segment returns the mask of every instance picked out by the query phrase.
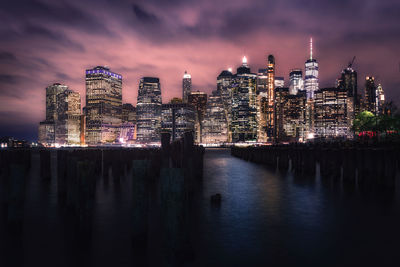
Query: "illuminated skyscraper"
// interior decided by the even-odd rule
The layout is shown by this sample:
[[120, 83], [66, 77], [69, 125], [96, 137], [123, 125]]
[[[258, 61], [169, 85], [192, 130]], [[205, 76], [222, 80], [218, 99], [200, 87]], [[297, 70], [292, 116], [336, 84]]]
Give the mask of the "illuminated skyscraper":
[[192, 84], [191, 75], [187, 73], [187, 71], [186, 70], [183, 76], [182, 89], [182, 99], [184, 103], [187, 103], [188, 99], [188, 95], [191, 93], [192, 89]]
[[365, 89], [365, 110], [367, 110], [375, 114], [376, 114], [377, 108], [377, 104], [376, 106], [377, 100], [377, 88], [375, 84], [375, 78], [371, 76], [367, 76], [366, 78]]
[[81, 141], [80, 139], [81, 129], [81, 98], [79, 92], [74, 92], [70, 90], [65, 90], [57, 95], [57, 119], [55, 125], [55, 140], [56, 144], [63, 145], [80, 145]]
[[230, 130], [230, 128], [232, 117], [232, 96], [233, 76], [232, 72], [229, 70], [223, 70], [217, 78], [217, 90], [221, 96], [223, 102], [225, 115], [226, 117], [228, 128], [228, 140], [231, 141], [231, 138], [232, 134]]
[[195, 132], [195, 142], [197, 143], [201, 143], [202, 141], [202, 123], [206, 109], [207, 99], [207, 94], [203, 92], [197, 91], [193, 92], [191, 92], [188, 97], [188, 102], [195, 110], [196, 115]]
[[383, 111], [383, 106], [385, 102], [385, 98], [383, 89], [381, 84], [380, 83], [377, 87], [376, 92], [376, 110], [377, 114], [381, 114], [385, 111]]
[[348, 67], [343, 70], [339, 79], [338, 80], [338, 88], [342, 90], [346, 90], [348, 94], [349, 97], [353, 97], [354, 109], [358, 114], [359, 102], [357, 88], [357, 72], [352, 68], [353, 62], [352, 62], [350, 63], [349, 63]]
[[38, 142], [46, 146], [63, 145], [80, 145], [81, 143], [80, 137], [83, 130], [81, 126], [81, 99], [79, 93], [69, 90], [68, 86], [56, 83], [46, 88], [46, 121], [40, 122], [39, 129], [39, 135]]
[[335, 88], [324, 88], [319, 90], [315, 94], [314, 111], [315, 137], [320, 138], [351, 138], [352, 136], [351, 128], [353, 112], [353, 97], [349, 97], [346, 90]]
[[268, 99], [267, 120], [266, 130], [268, 138], [272, 141], [274, 139], [275, 135], [275, 81], [275, 60], [273, 55], [269, 55], [268, 57], [267, 68], [267, 87], [268, 85], [267, 95]]
[[234, 84], [232, 90], [232, 120], [231, 124], [232, 138], [232, 142], [236, 142], [257, 141], [257, 122], [256, 89], [256, 83], [257, 75], [250, 72], [250, 68], [248, 66], [246, 57], [244, 57], [242, 64], [237, 70], [237, 73], [234, 78]]
[[289, 93], [289, 88], [276, 88], [276, 104], [277, 138], [281, 141], [287, 141], [291, 142], [298, 141], [302, 141], [305, 139], [306, 129], [306, 104], [307, 100], [305, 91], [300, 91], [295, 96]]
[[314, 92], [318, 90], [319, 88], [318, 73], [319, 73], [317, 60], [313, 58], [313, 48], [312, 37], [310, 40], [310, 58], [306, 61], [305, 66], [305, 72], [304, 89], [306, 90], [307, 94], [307, 98], [310, 99], [314, 98]]
[[194, 132], [195, 128], [195, 121], [196, 117], [195, 110], [191, 105], [187, 103], [183, 103], [182, 101], [177, 101], [177, 99], [173, 99], [169, 104], [162, 104], [162, 119], [161, 126], [162, 132], [169, 132], [173, 140], [183, 137], [184, 133], [189, 131], [190, 132]]
[[122, 105], [122, 123], [120, 132], [119, 141], [122, 143], [132, 143], [136, 140], [137, 132], [137, 119], [136, 106], [135, 108], [132, 104], [126, 103]]
[[149, 77], [143, 77], [140, 81], [137, 102], [137, 141], [144, 143], [156, 143], [160, 142], [161, 119], [162, 109], [161, 88], [159, 78]]
[[290, 72], [289, 77], [290, 82], [289, 83], [289, 92], [291, 95], [295, 95], [299, 92], [298, 91], [304, 90], [304, 81], [302, 75], [302, 71], [299, 69], [295, 69]]
[[275, 81], [274, 82], [275, 88], [281, 88], [285, 86], [284, 79], [283, 77], [275, 77]]
[[112, 143], [117, 141], [122, 120], [122, 75], [112, 72], [106, 67], [98, 66], [94, 68], [86, 70], [86, 139], [86, 143], [90, 145]]
[[259, 69], [257, 76], [256, 88], [257, 98], [256, 104], [257, 108], [257, 128], [258, 126], [257, 135], [257, 142], [267, 142], [268, 140], [266, 129], [267, 122], [268, 100], [268, 78], [266, 69]]
[[53, 122], [57, 120], [57, 95], [65, 91], [66, 90], [68, 90], [68, 86], [60, 84], [61, 83], [54, 83], [54, 84], [47, 87], [46, 90], [46, 121], [53, 121]]
[[213, 91], [211, 97], [210, 95], [207, 101], [205, 116], [203, 120], [202, 143], [211, 144], [219, 144], [224, 143], [228, 141], [228, 127], [222, 98], [218, 91]]

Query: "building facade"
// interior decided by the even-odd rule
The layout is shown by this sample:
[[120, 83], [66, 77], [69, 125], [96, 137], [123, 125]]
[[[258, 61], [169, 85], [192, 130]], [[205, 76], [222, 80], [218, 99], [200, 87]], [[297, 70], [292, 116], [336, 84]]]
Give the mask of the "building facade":
[[240, 142], [257, 141], [257, 133], [258, 127], [257, 123], [256, 84], [257, 75], [250, 72], [247, 62], [247, 60], [244, 56], [242, 64], [237, 70], [237, 73], [234, 78], [234, 82], [232, 90], [232, 119], [230, 127], [232, 134], [232, 142]]
[[101, 66], [94, 67], [96, 68], [86, 70], [86, 143], [90, 145], [97, 145], [117, 142], [122, 121], [122, 75], [112, 72], [109, 68]]
[[383, 111], [385, 101], [385, 97], [383, 88], [381, 84], [380, 83], [377, 87], [376, 92], [376, 114], [380, 114], [384, 113], [384, 109]]
[[136, 111], [137, 113], [137, 141], [143, 143], [156, 143], [160, 142], [161, 118], [162, 107], [161, 88], [159, 78], [151, 77], [143, 77], [140, 81], [138, 94]]
[[65, 91], [57, 95], [57, 119], [55, 125], [55, 143], [61, 145], [81, 145], [81, 140], [80, 136], [81, 134], [81, 98], [79, 93], [69, 90], [65, 90]]
[[220, 144], [224, 143], [228, 141], [228, 124], [225, 112], [224, 103], [219, 91], [212, 91], [212, 95], [208, 97], [205, 115], [203, 120], [202, 143], [209, 144]]
[[304, 90], [304, 81], [302, 75], [302, 70], [298, 69], [295, 69], [291, 71], [289, 75], [289, 92], [291, 95], [295, 95], [300, 91]]
[[188, 103], [194, 108], [196, 117], [195, 126], [195, 142], [198, 143], [202, 143], [202, 128], [203, 128], [202, 124], [206, 109], [207, 99], [207, 94], [203, 92], [197, 91], [193, 92], [191, 92], [188, 97]]
[[275, 77], [274, 84], [275, 88], [280, 88], [285, 87], [285, 84], [284, 77]]
[[231, 142], [232, 138], [232, 132], [230, 131], [230, 127], [232, 119], [232, 93], [233, 79], [233, 75], [231, 71], [229, 70], [223, 70], [217, 78], [217, 90], [221, 96], [224, 105], [224, 109], [228, 126], [228, 141]]
[[269, 55], [268, 57], [267, 64], [267, 94], [268, 100], [267, 98], [268, 105], [266, 117], [266, 130], [268, 138], [269, 141], [273, 141], [276, 136], [276, 131], [275, 104], [275, 59], [273, 55]]
[[301, 142], [305, 140], [306, 136], [306, 125], [307, 99], [305, 91], [300, 91], [295, 95], [290, 94], [290, 88], [276, 88], [276, 99], [277, 105], [276, 109], [277, 123], [277, 137], [279, 141], [290, 142]]
[[187, 103], [188, 101], [188, 97], [192, 90], [192, 82], [191, 75], [187, 73], [187, 71], [186, 70], [183, 76], [182, 87], [182, 99], [184, 103]]
[[352, 120], [354, 116], [353, 103], [353, 98], [349, 97], [346, 90], [335, 88], [325, 88], [317, 91], [315, 95], [314, 110], [314, 118], [315, 138], [352, 138], [353, 135], [351, 130]]
[[130, 144], [135, 142], [137, 135], [137, 118], [136, 107], [129, 103], [124, 103], [122, 106], [122, 123], [121, 125], [119, 139], [120, 143], [126, 143]]
[[162, 105], [162, 119], [161, 126], [162, 132], [167, 132], [171, 134], [172, 141], [176, 140], [183, 137], [185, 132], [194, 132], [195, 128], [196, 116], [196, 112], [193, 106], [186, 103], [179, 102], [175, 101], [171, 101], [171, 103]]
[[343, 70], [339, 79], [338, 80], [338, 88], [342, 90], [346, 90], [348, 95], [348, 96], [353, 98], [354, 107], [353, 107], [356, 113], [358, 113], [358, 111], [360, 104], [360, 100], [358, 99], [357, 80], [357, 73], [352, 67], [350, 63], [349, 66]]
[[318, 80], [319, 73], [319, 69], [318, 65], [317, 60], [313, 58], [313, 47], [312, 38], [310, 41], [310, 58], [306, 61], [305, 66], [305, 68], [304, 89], [306, 90], [308, 99], [312, 99], [314, 98], [314, 94], [319, 88], [319, 78]]

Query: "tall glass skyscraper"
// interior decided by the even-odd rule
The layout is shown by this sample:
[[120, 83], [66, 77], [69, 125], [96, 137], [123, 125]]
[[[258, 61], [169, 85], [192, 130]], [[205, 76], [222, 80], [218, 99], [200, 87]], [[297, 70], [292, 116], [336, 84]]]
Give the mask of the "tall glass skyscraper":
[[268, 82], [267, 69], [259, 69], [257, 76], [257, 85], [256, 89], [257, 95], [257, 123], [258, 121], [257, 140], [259, 142], [267, 142], [268, 138], [266, 130], [267, 121], [268, 103]]
[[46, 121], [53, 122], [57, 120], [57, 95], [67, 90], [68, 90], [68, 86], [58, 83], [54, 83], [54, 84], [47, 87], [46, 90]]
[[375, 78], [371, 76], [367, 76], [366, 78], [365, 89], [365, 109], [375, 114], [376, 114], [377, 108], [376, 104], [377, 94], [377, 88], [375, 84]]
[[169, 132], [171, 135], [173, 141], [183, 137], [185, 132], [194, 132], [195, 128], [195, 119], [196, 117], [195, 110], [190, 104], [172, 100], [169, 104], [162, 104], [162, 117], [161, 126], [162, 132]]
[[267, 135], [269, 139], [273, 140], [275, 136], [275, 129], [276, 125], [275, 120], [275, 60], [273, 55], [269, 55], [268, 57], [267, 66], [267, 76], [268, 82], [267, 84], [268, 88], [267, 95], [268, 99], [267, 103], [268, 103], [266, 123], [267, 123], [266, 128]]
[[55, 126], [55, 140], [56, 144], [65, 145], [80, 145], [81, 141], [80, 139], [81, 129], [81, 98], [79, 93], [70, 90], [66, 90], [61, 93], [57, 95], [57, 120]]
[[191, 92], [192, 88], [192, 84], [191, 75], [187, 73], [187, 71], [186, 70], [183, 76], [182, 87], [182, 99], [184, 103], [187, 103], [188, 101], [188, 96]]
[[228, 140], [230, 143], [231, 139], [231, 133], [230, 128], [232, 117], [232, 93], [233, 75], [231, 71], [229, 70], [223, 70], [217, 78], [217, 90], [221, 96], [223, 102], [225, 114], [227, 122], [228, 128]]
[[81, 99], [79, 93], [68, 89], [68, 86], [56, 83], [46, 88], [46, 120], [39, 123], [39, 129], [38, 142], [46, 146], [63, 145], [81, 145], [81, 132], [85, 130], [81, 126]]
[[304, 90], [304, 83], [302, 75], [302, 70], [298, 69], [295, 69], [290, 72], [289, 77], [290, 82], [289, 83], [289, 94], [294, 95], [295, 95], [300, 91]]
[[352, 97], [353, 99], [353, 105], [354, 103], [353, 110], [357, 113], [358, 113], [359, 107], [360, 101], [359, 103], [357, 88], [357, 73], [352, 67], [352, 63], [350, 63], [349, 66], [342, 71], [341, 76], [338, 80], [338, 87], [339, 89], [347, 91], [348, 97]]
[[162, 107], [161, 88], [159, 78], [151, 77], [144, 77], [140, 79], [136, 110], [137, 114], [137, 141], [144, 143], [156, 143], [160, 142], [161, 117], [162, 111]]
[[206, 109], [207, 99], [207, 95], [205, 92], [195, 91], [196, 92], [191, 92], [188, 96], [188, 102], [195, 110], [196, 115], [195, 132], [195, 142], [197, 143], [201, 143], [202, 141], [202, 123]]
[[237, 73], [234, 78], [234, 84], [232, 90], [232, 120], [231, 124], [232, 138], [232, 142], [236, 142], [257, 141], [257, 127], [256, 84], [257, 75], [251, 72], [248, 66], [246, 57], [244, 57], [242, 64], [237, 70]]
[[314, 97], [314, 93], [319, 89], [319, 85], [318, 74], [319, 73], [317, 60], [313, 58], [313, 42], [311, 37], [310, 42], [310, 58], [306, 61], [305, 66], [305, 73], [304, 88], [306, 91], [307, 95], [307, 99], [313, 99]]
[[205, 115], [203, 120], [202, 143], [211, 144], [218, 144], [227, 142], [228, 138], [228, 131], [226, 115], [225, 114], [223, 101], [219, 91], [213, 91], [211, 96], [209, 96], [206, 107]]
[[86, 143], [90, 145], [113, 143], [118, 139], [120, 127], [122, 122], [122, 75], [112, 72], [111, 72], [109, 68], [101, 66], [94, 67], [96, 68], [86, 70]]

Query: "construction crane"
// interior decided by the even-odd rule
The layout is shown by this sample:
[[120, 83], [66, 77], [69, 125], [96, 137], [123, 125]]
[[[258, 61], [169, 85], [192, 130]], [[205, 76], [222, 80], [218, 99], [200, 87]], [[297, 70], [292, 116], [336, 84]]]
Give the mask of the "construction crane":
[[348, 68], [352, 68], [353, 65], [356, 58], [356, 57], [355, 55], [350, 63], [349, 61]]

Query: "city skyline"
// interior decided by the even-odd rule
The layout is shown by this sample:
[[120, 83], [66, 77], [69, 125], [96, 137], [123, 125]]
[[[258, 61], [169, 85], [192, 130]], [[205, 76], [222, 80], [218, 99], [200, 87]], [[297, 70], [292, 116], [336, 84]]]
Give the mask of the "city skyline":
[[[1, 70], [0, 111], [1, 135], [9, 135], [34, 140], [37, 133], [37, 123], [44, 118], [44, 88], [56, 82], [68, 85], [72, 90], [81, 93], [83, 105], [85, 98], [85, 91], [83, 70], [99, 65], [109, 65], [114, 71], [123, 75], [123, 103], [136, 103], [139, 78], [146, 76], [158, 76], [163, 86], [163, 102], [181, 94], [182, 75], [186, 69], [192, 76], [193, 90], [201, 90], [209, 94], [216, 89], [216, 78], [223, 69], [239, 67], [242, 56], [246, 56], [253, 71], [265, 67], [265, 57], [269, 54], [274, 54], [276, 62], [276, 76], [283, 76], [287, 85], [290, 70], [297, 68], [304, 70], [304, 62], [308, 56], [308, 42], [312, 35], [314, 42], [314, 54], [318, 61], [320, 70], [319, 76], [320, 88], [332, 87], [343, 69], [353, 57], [357, 57], [354, 68], [358, 73], [359, 89], [362, 93], [365, 76], [374, 76], [383, 87], [388, 98], [399, 104], [399, 53], [397, 48], [399, 41], [398, 12], [400, 4], [389, 1], [385, 3], [353, 1], [338, 4], [333, 1], [308, 1], [306, 6], [301, 0], [295, 4], [286, 0], [275, 4], [255, 1], [250, 4], [231, 1], [228, 9], [215, 10], [215, 2], [202, 1], [194, 4], [175, 1], [167, 4], [156, 1], [133, 3], [121, 0], [112, 5], [107, 1], [95, 10], [90, 9], [91, 0], [82, 4], [72, 1], [65, 3], [52, 3], [41, 1], [20, 1], [24, 8], [19, 8], [13, 2], [0, 10], [5, 22], [0, 29], [4, 37], [0, 46]], [[273, 15], [265, 17], [265, 11], [272, 11]]]

